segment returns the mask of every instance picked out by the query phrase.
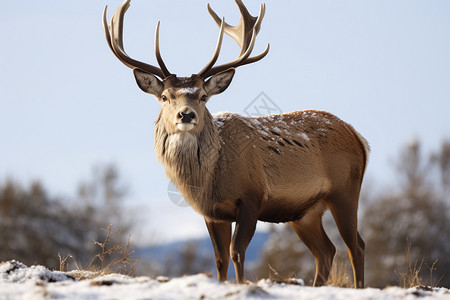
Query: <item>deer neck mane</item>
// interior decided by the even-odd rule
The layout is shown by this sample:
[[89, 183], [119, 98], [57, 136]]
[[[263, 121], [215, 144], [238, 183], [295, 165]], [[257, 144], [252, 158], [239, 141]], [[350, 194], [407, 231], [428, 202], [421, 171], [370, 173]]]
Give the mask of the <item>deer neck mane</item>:
[[215, 125], [211, 114], [206, 111], [204, 119], [204, 127], [199, 133], [193, 134], [189, 132], [169, 133], [166, 128], [160, 114], [155, 124], [155, 150], [158, 159], [164, 166], [167, 177], [173, 182], [189, 204], [195, 208], [199, 202], [207, 201], [211, 197], [212, 181], [215, 167], [218, 159], [219, 147], [219, 134]]

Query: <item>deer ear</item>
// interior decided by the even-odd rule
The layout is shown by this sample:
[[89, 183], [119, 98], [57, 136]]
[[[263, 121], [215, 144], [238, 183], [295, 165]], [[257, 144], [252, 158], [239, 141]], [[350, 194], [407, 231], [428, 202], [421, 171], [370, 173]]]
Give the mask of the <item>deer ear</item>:
[[145, 92], [153, 95], [159, 97], [163, 91], [163, 83], [156, 77], [152, 74], [142, 71], [138, 68], [134, 68], [133, 71], [136, 81], [141, 90]]
[[206, 82], [204, 86], [205, 89], [208, 94], [208, 96], [219, 94], [226, 90], [227, 88], [230, 84], [232, 80], [235, 73], [235, 68], [230, 68], [230, 69], [220, 72], [213, 76], [208, 80]]

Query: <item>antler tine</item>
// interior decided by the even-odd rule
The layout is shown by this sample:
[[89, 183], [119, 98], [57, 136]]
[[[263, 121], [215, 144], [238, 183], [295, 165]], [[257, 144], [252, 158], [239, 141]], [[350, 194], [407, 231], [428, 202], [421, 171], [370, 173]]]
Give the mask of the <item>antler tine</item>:
[[[244, 53], [249, 45], [251, 38], [248, 34], [252, 33], [256, 25], [256, 22], [260, 15], [257, 17], [252, 16], [241, 0], [235, 0], [236, 3], [239, 9], [241, 14], [241, 18], [239, 23], [237, 26], [228, 28], [228, 31], [230, 36], [234, 35], [233, 39], [237, 42], [241, 49], [240, 56]], [[260, 27], [259, 25], [256, 31], [257, 35], [259, 31]], [[262, 9], [262, 3], [261, 6]]]
[[[210, 14], [215, 22], [216, 22], [216, 23], [219, 27], [221, 24], [222, 19], [214, 12], [210, 6], [209, 2], [207, 5], [207, 9]], [[227, 27], [230, 27], [230, 25], [226, 23], [225, 23]]]
[[258, 34], [260, 30], [263, 18], [264, 18], [265, 14], [265, 12], [266, 8], [265, 3], [262, 3], [260, 7], [260, 11], [257, 18], [256, 22], [254, 26], [256, 29], [256, 34]]
[[170, 74], [165, 66], [159, 53], [159, 44], [156, 50], [158, 63], [163, 66], [162, 69], [133, 59], [126, 54], [123, 45], [123, 20], [126, 12], [130, 5], [130, 0], [125, 0], [118, 8], [110, 20], [110, 25], [108, 26], [106, 18], [107, 6], [105, 8], [103, 14], [103, 28], [107, 42], [110, 48], [115, 55], [122, 63], [131, 68], [138, 68], [142, 70], [153, 74], [163, 79], [171, 75]]
[[[206, 67], [198, 74], [205, 78], [206, 78], [229, 68], [236, 67], [255, 62], [266, 56], [270, 48], [269, 44], [263, 52], [258, 55], [253, 57], [249, 57], [253, 49], [256, 37], [260, 29], [265, 13], [265, 4], [261, 4], [258, 17], [252, 17], [241, 0], [235, 0], [241, 14], [241, 18], [239, 24], [236, 26], [231, 26], [226, 23], [223, 24], [225, 33], [227, 34], [235, 40], [241, 49], [239, 56], [237, 59], [229, 63], [213, 67], [213, 65], [205, 72]], [[218, 24], [220, 19], [208, 3], [207, 8], [214, 21]]]
[[162, 58], [160, 53], [159, 42], [159, 33], [160, 21], [158, 21], [156, 29], [155, 38], [155, 53], [157, 61], [165, 77], [167, 77], [171, 75], [171, 74], [168, 70]]
[[197, 75], [201, 77], [203, 77], [206, 72], [207, 72], [213, 67], [217, 60], [219, 56], [222, 44], [224, 31], [225, 24], [225, 20], [223, 17], [220, 24], [220, 28], [219, 35], [214, 54], [212, 58], [208, 63]]
[[[249, 58], [254, 46], [256, 38], [256, 34], [253, 34], [248, 48], [244, 54], [236, 59], [234, 61], [217, 66], [215, 66], [210, 69], [206, 72], [204, 74], [202, 77], [206, 78], [218, 73], [226, 70], [230, 68], [236, 68], [240, 66], [254, 62], [255, 62], [261, 59], [268, 53], [269, 47], [267, 47], [265, 51], [257, 56]], [[255, 30], [252, 32], [255, 33]]]
[[[225, 31], [229, 36], [233, 38], [241, 49], [241, 56], [247, 49], [251, 39], [251, 34], [255, 26], [257, 35], [259, 32], [262, 20], [265, 14], [265, 4], [261, 4], [260, 11], [258, 17], [255, 17], [250, 14], [245, 6], [241, 0], [235, 0], [241, 14], [241, 18], [238, 25], [234, 26], [230, 26], [229, 24], [225, 23]], [[210, 14], [213, 18], [216, 24], [220, 26], [220, 19], [208, 3], [207, 7]]]
[[120, 60], [126, 65], [129, 67], [133, 67], [126, 62], [121, 60], [121, 59], [116, 53], [112, 44], [112, 40], [110, 32], [110, 25], [109, 27], [106, 20], [107, 6], [108, 5], [106, 5], [103, 12], [103, 19], [102, 17], [103, 23], [103, 28], [108, 45], [115, 56]]
[[244, 62], [240, 64], [240, 66], [256, 62], [260, 60], [265, 57], [268, 53], [270, 49], [270, 43], [268, 43], [266, 49], [261, 53], [257, 55], [253, 56], [249, 58]]

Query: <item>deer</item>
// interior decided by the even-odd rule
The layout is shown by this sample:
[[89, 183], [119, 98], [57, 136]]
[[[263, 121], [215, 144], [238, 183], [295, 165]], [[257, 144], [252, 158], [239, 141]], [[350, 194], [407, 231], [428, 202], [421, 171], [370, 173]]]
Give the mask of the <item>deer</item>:
[[[324, 285], [329, 275], [336, 249], [325, 232], [322, 223], [322, 216], [326, 210], [330, 210], [341, 236], [347, 247], [352, 268], [355, 288], [362, 288], [364, 284], [364, 252], [365, 244], [357, 229], [357, 213], [360, 190], [367, 164], [370, 149], [367, 141], [349, 124], [330, 113], [317, 110], [308, 110], [264, 116], [246, 116], [228, 112], [212, 115], [206, 106], [211, 97], [225, 91], [233, 79], [236, 68], [259, 61], [267, 55], [270, 45], [260, 54], [251, 56], [265, 12], [265, 4], [261, 4], [258, 17], [252, 16], [241, 0], [235, 0], [241, 15], [238, 25], [232, 27], [216, 14], [208, 4], [207, 9], [219, 28], [219, 35], [213, 56], [203, 69], [189, 77], [179, 77], [168, 70], [161, 56], [159, 45], [159, 21], [156, 26], [155, 41], [155, 54], [159, 67], [133, 59], [125, 52], [123, 44], [123, 22], [125, 14], [130, 5], [130, 0], [124, 0], [107, 23], [107, 5], [103, 13], [103, 27], [109, 48], [120, 61], [132, 70], [138, 87], [144, 92], [153, 95], [159, 102], [161, 107], [155, 123], [154, 148], [157, 158], [164, 166], [166, 176], [172, 181], [192, 208], [203, 216], [214, 250], [218, 281], [226, 281], [230, 257], [233, 263], [238, 284], [245, 284], [244, 269], [245, 252], [255, 232], [257, 222], [289, 223], [298, 236], [314, 255], [316, 269], [313, 286]], [[241, 49], [238, 57], [233, 61], [216, 65], [221, 48], [224, 33], [233, 38]]]

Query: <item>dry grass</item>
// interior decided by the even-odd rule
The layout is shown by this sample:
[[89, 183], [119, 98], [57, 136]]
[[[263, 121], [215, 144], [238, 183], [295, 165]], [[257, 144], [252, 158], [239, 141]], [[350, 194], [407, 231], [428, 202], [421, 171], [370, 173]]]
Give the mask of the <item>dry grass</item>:
[[58, 253], [59, 263], [60, 266], [59, 269], [62, 272], [68, 272], [69, 266], [69, 260], [74, 258], [69, 254], [63, 257], [62, 257], [60, 253]]
[[429, 266], [425, 263], [425, 264], [429, 270], [429, 284], [430, 288], [437, 286], [444, 276], [443, 274], [434, 284], [433, 275], [433, 271], [436, 270], [436, 265], [438, 261], [438, 259], [437, 259], [431, 264], [433, 265]]
[[81, 280], [86, 279], [92, 279], [96, 277], [113, 273], [117, 273], [129, 275], [133, 274], [135, 272], [135, 268], [139, 260], [132, 257], [135, 252], [130, 250], [131, 238], [129, 237], [126, 246], [114, 242], [114, 238], [118, 231], [112, 232], [112, 225], [109, 225], [108, 228], [103, 230], [106, 234], [105, 238], [102, 242], [94, 241], [94, 244], [98, 246], [99, 250], [99, 253], [93, 257], [86, 267], [84, 267], [80, 264], [70, 255], [63, 257], [59, 254], [58, 255], [60, 263], [60, 271], [67, 272], [69, 267], [69, 261], [72, 260], [75, 265], [76, 269], [75, 271], [71, 272], [71, 276]]
[[420, 275], [424, 262], [423, 258], [420, 264], [418, 258], [412, 265], [411, 252], [411, 243], [409, 243], [407, 248], [406, 255], [406, 262], [407, 266], [406, 271], [398, 274], [400, 282], [400, 286], [403, 288], [411, 288], [417, 286], [422, 286], [423, 281]]
[[[406, 288], [418, 287], [431, 289], [437, 285], [443, 277], [443, 276], [435, 282], [433, 278], [433, 271], [436, 270], [436, 266], [439, 259], [434, 260], [431, 266], [428, 266], [424, 261], [424, 259], [420, 260], [420, 264], [418, 259], [415, 260], [414, 264], [412, 263], [411, 254], [411, 243], [409, 243], [406, 253], [406, 261], [407, 267], [406, 271], [402, 273], [398, 273], [399, 278], [401, 287]], [[429, 269], [429, 279], [428, 286], [425, 286], [425, 280], [421, 277], [421, 273], [424, 265]]]
[[354, 287], [352, 276], [352, 271], [350, 265], [347, 258], [345, 258], [341, 255], [337, 255], [334, 259], [331, 271], [328, 279], [325, 284], [326, 285], [339, 287], [350, 288]]
[[[328, 279], [325, 284], [325, 285], [338, 287], [351, 288], [353, 287], [352, 270], [347, 258], [341, 255], [337, 255], [334, 260], [330, 274]], [[299, 284], [299, 280], [295, 277], [295, 273], [291, 272], [288, 276], [283, 276], [276, 270], [270, 265], [268, 265], [270, 271], [269, 274], [269, 280], [273, 282], [279, 283], [292, 284]]]
[[298, 285], [300, 285], [301, 280], [300, 282], [296, 277], [295, 279], [295, 274], [296, 273], [292, 272], [287, 276], [283, 276], [281, 275], [269, 264], [268, 266], [270, 271], [269, 276], [269, 280], [273, 282], [280, 283]]

